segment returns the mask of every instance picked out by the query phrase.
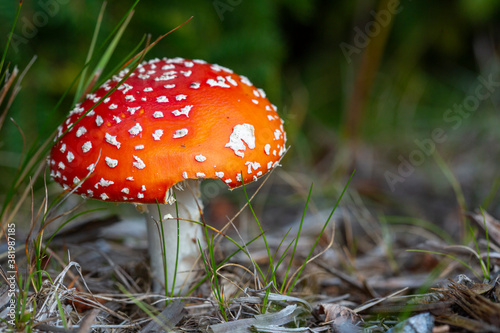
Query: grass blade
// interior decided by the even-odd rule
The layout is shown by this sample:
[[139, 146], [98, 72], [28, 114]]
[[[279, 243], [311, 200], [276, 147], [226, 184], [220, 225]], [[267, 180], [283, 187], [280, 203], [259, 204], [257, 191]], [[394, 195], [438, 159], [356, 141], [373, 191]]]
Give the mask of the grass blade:
[[3, 52], [2, 57], [0, 60], [0, 73], [2, 73], [3, 67], [7, 54], [8, 49], [14, 32], [15, 27], [18, 21], [21, 9], [23, 3], [22, 0], [19, 3], [17, 11], [12, 25], [11, 30], [8, 36], [7, 42]]
[[313, 246], [305, 259], [303, 264], [295, 274], [295, 278], [291, 284], [289, 283], [285, 289], [287, 295], [289, 295], [291, 291], [297, 282], [302, 272], [309, 261], [309, 259], [314, 251], [331, 219], [340, 202], [348, 187], [354, 175], [355, 171], [354, 170], [339, 197], [329, 216], [325, 222], [322, 229]]
[[313, 188], [313, 184], [311, 184], [309, 192], [307, 197], [306, 202], [301, 219], [299, 226], [299, 228], [291, 256], [283, 281], [280, 291], [282, 293], [283, 293], [291, 266], [296, 252], [298, 242], [301, 232], [303, 225], [303, 224], [308, 207], [312, 193]]
[[[107, 2], [103, 2], [96, 24], [93, 35], [90, 45], [85, 63], [90, 63], [94, 50], [97, 40], [98, 35], [101, 25], [103, 17]], [[81, 74], [79, 83], [77, 87], [73, 102], [75, 105], [81, 97], [85, 88], [84, 83], [87, 73], [88, 68], [89, 67], [85, 66]]]

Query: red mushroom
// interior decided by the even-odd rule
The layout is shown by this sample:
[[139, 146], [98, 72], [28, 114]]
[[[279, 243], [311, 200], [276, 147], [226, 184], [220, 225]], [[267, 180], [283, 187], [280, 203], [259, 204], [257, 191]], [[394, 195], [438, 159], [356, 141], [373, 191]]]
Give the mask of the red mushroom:
[[[180, 218], [199, 222], [199, 179], [209, 178], [220, 179], [232, 189], [258, 179], [277, 165], [285, 151], [286, 137], [282, 120], [276, 112], [276, 107], [267, 100], [263, 90], [255, 88], [249, 80], [222, 66], [209, 64], [204, 61], [174, 58], [153, 60], [140, 64], [123, 83], [90, 112], [86, 113], [127, 74], [127, 69], [106, 82], [71, 111], [68, 117], [60, 127], [57, 141], [52, 149], [50, 161], [51, 176], [66, 189], [90, 198], [118, 202], [129, 202], [155, 205], [148, 214], [154, 220], [159, 220], [155, 203], [160, 202], [162, 216], [177, 216], [172, 193], [176, 194]], [[196, 239], [203, 239], [200, 225], [182, 220], [180, 224], [180, 244], [178, 272], [174, 291], [184, 293], [189, 285], [186, 278], [199, 252]], [[168, 273], [167, 289], [172, 287], [177, 244], [177, 223], [169, 220], [163, 222], [166, 236], [165, 251]], [[153, 276], [164, 284], [160, 239], [156, 227], [151, 221], [148, 225], [149, 246]], [[186, 181], [193, 191], [182, 191]]]

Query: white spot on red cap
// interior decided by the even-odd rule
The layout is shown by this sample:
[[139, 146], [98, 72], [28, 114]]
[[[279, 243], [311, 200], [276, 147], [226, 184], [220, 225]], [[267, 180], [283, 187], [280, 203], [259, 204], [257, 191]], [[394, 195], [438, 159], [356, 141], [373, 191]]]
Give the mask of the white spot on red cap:
[[274, 132], [275, 140], [281, 139], [280, 138], [282, 134], [282, 132], [278, 129], [277, 128]]
[[258, 100], [252, 99], [252, 102], [257, 105], [259, 103]]
[[88, 172], [89, 171], [92, 172], [95, 170], [95, 164], [93, 163], [91, 164], [87, 167]]
[[121, 118], [117, 116], [113, 116], [113, 121], [114, 119], [117, 124], [121, 122], [123, 120], [119, 119]]
[[142, 90], [145, 92], [149, 92], [153, 91], [153, 88], [149, 87], [147, 87]]
[[270, 144], [266, 144], [264, 148], [265, 153], [268, 155], [270, 155], [270, 150], [271, 146]]
[[110, 144], [116, 146], [119, 150], [121, 143], [117, 141], [116, 136], [113, 136], [108, 133], [105, 133], [105, 140]]
[[79, 127], [76, 133], [76, 137], [80, 137], [86, 133], [87, 131], [85, 127], [81, 126], [82, 127]]
[[75, 157], [73, 153], [69, 151], [66, 157], [67, 157], [68, 162], [72, 162], [73, 161]]
[[248, 174], [250, 174], [254, 171], [252, 170], [256, 170], [261, 167], [260, 163], [256, 162], [252, 162], [248, 161], [244, 164], [248, 166], [248, 171], [247, 169]]
[[225, 177], [224, 176], [224, 172], [215, 172], [216, 177], [221, 178]]
[[172, 71], [168, 71], [170, 72], [166, 72], [159, 77], [157, 77], [156, 76], [155, 81], [164, 81], [171, 80], [177, 77], [178, 76], [171, 72], [174, 72]]
[[99, 115], [97, 115], [95, 120], [96, 124], [98, 127], [102, 125], [103, 123], [103, 118]]
[[176, 130], [176, 131], [173, 136], [174, 139], [183, 137], [188, 134], [188, 129], [184, 128], [182, 129]]
[[156, 111], [153, 113], [153, 117], [156, 118], [162, 118], [164, 115], [162, 111]]
[[161, 96], [157, 97], [157, 102], [162, 103], [168, 102], [169, 101], [167, 97], [165, 96]]
[[206, 161], [206, 157], [201, 154], [195, 156], [195, 160], [199, 162], [203, 162]]
[[175, 87], [175, 84], [168, 84], [163, 86], [166, 87], [164, 88], [171, 89]]
[[82, 146], [82, 149], [83, 153], [87, 153], [92, 147], [92, 145], [91, 141], [89, 141], [85, 142]]
[[225, 78], [221, 76], [217, 76], [217, 81], [213, 79], [208, 79], [206, 83], [212, 87], [219, 87], [226, 88], [230, 88], [231, 86], [227, 84]]
[[143, 145], [137, 145], [133, 148], [136, 150], [141, 150], [145, 148], [145, 146]]
[[174, 98], [178, 101], [179, 101], [183, 100], [187, 98], [187, 95], [181, 94], [178, 95]]
[[227, 81], [234, 86], [236, 86], [239, 84], [230, 76], [226, 76]]
[[123, 188], [121, 191], [122, 193], [129, 194], [129, 188]]
[[186, 179], [188, 178], [188, 176], [187, 172], [183, 172], [182, 175], [183, 178]]
[[190, 84], [190, 88], [194, 89], [198, 89], [200, 87], [200, 83], [198, 82], [193, 82]]
[[65, 153], [66, 149], [66, 145], [67, 144], [63, 143], [60, 148], [60, 152], [63, 153]]
[[81, 181], [80, 180], [79, 178], [75, 176], [73, 180], [74, 185], [75, 184], [77, 184]]
[[128, 130], [128, 131], [131, 135], [135, 135], [139, 134], [142, 130], [142, 128], [140, 124], [138, 123], [136, 123], [133, 127]]
[[108, 166], [112, 168], [116, 167], [118, 163], [118, 160], [117, 159], [113, 159], [109, 157], [105, 157], [105, 161]]
[[252, 82], [245, 76], [241, 75], [240, 74], [240, 78], [241, 82], [249, 86], [253, 86]]
[[280, 148], [278, 155], [279, 156], [281, 157], [285, 152], [285, 147], [283, 146], [281, 147]]
[[112, 110], [119, 108], [118, 107], [118, 105], [116, 104], [111, 104], [107, 107]]
[[106, 193], [105, 193], [103, 193], [99, 196], [102, 198], [100, 199], [104, 201], [110, 198], [109, 197]]
[[[125, 94], [134, 87], [132, 87], [132, 86], [126, 83], [123, 83], [118, 89], [119, 91], [122, 86], [123, 88], [123, 89], [122, 93]], [[125, 72], [124, 76], [126, 74]], [[128, 73], [128, 68], [127, 71]]]
[[205, 174], [201, 172], [197, 172], [196, 175], [196, 177], [205, 177], [206, 175]]
[[222, 67], [216, 64], [212, 64], [210, 67], [212, 70], [217, 72], [221, 71], [222, 68], [220, 68]]
[[137, 198], [141, 199], [144, 198], [144, 194], [140, 193], [138, 193], [137, 196]]
[[226, 183], [228, 184], [232, 182], [232, 179], [226, 179], [225, 182]]
[[187, 116], [185, 117], [189, 117], [189, 113], [193, 106], [194, 105], [187, 105], [179, 110], [175, 110], [171, 112], [176, 116], [185, 115]]
[[139, 110], [142, 107], [138, 106], [140, 107], [127, 107], [127, 111], [130, 112], [131, 115], [134, 115], [135, 111]]
[[134, 166], [139, 169], [144, 169], [146, 166], [144, 162], [138, 157], [134, 155], [133, 156], [133, 157], [135, 161], [133, 162], [133, 166]]
[[62, 169], [63, 171], [65, 168], [65, 166], [63, 162], [59, 162], [58, 164], [58, 168]]
[[101, 185], [103, 187], [107, 187], [113, 184], [114, 184], [114, 182], [110, 180], [106, 180], [103, 178], [101, 178], [99, 182], [95, 184], [95, 188], [98, 189], [98, 186]]
[[255, 149], [255, 137], [254, 128], [252, 125], [244, 123], [244, 124], [234, 126], [232, 134], [230, 136], [230, 141], [224, 146], [233, 150], [236, 155], [243, 158], [244, 156], [244, 152], [246, 149], [245, 142], [249, 149]]
[[154, 140], [158, 141], [160, 140], [162, 135], [163, 135], [163, 130], [159, 129], [157, 129], [152, 135], [154, 139]]
[[125, 180], [130, 181], [134, 181], [134, 178], [130, 176], [125, 178], [127, 179]]

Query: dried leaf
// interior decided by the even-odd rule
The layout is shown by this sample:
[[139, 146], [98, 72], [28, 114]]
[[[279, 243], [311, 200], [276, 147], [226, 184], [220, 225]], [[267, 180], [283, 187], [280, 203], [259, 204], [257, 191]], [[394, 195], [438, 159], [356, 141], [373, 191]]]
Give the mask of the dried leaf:
[[329, 304], [323, 303], [320, 304], [319, 313], [326, 315], [325, 320], [326, 323], [331, 323], [337, 326], [341, 325], [347, 322], [351, 324], [356, 325], [363, 322], [362, 317], [352, 310], [344, 306], [336, 304]]
[[168, 305], [156, 318], [162, 323], [162, 327], [154, 320], [144, 327], [140, 332], [165, 332], [164, 329], [166, 328], [170, 330], [174, 329], [176, 325], [184, 316], [183, 312], [184, 310], [184, 306], [180, 300], [175, 300]]
[[[484, 231], [486, 225], [487, 230], [490, 240], [492, 240], [498, 245], [500, 245], [500, 222], [485, 211], [483, 210], [483, 214], [479, 213], [471, 213], [470, 216]], [[484, 218], [482, 217], [484, 213]]]
[[297, 317], [307, 311], [296, 305], [290, 305], [278, 312], [257, 315], [252, 318], [244, 319], [209, 326], [209, 332], [218, 333], [248, 333], [251, 328], [256, 329], [261, 332], [307, 332], [308, 328], [298, 328], [292, 329], [281, 327], [279, 326], [295, 321]]

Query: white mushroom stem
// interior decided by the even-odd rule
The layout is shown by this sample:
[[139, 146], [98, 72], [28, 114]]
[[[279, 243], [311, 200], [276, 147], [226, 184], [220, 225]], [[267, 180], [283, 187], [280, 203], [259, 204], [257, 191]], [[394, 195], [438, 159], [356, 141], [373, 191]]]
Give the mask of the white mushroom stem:
[[[188, 221], [200, 221], [200, 211], [203, 207], [200, 198], [200, 191], [199, 180], [188, 180], [182, 185], [183, 189], [173, 188], [176, 198], [176, 204], [159, 204], [160, 212], [157, 205], [149, 205], [147, 214], [148, 246], [152, 273], [154, 281], [153, 288], [157, 291], [163, 287], [170, 292], [173, 286], [173, 295], [186, 295], [196, 275], [193, 269], [197, 268], [197, 260], [200, 254], [199, 243], [203, 249], [206, 244], [203, 227], [199, 224]], [[162, 220], [164, 236], [162, 241], [160, 222]], [[165, 279], [164, 266], [167, 270], [167, 280], [165, 285]], [[177, 240], [179, 240], [178, 253], [177, 250]], [[178, 223], [176, 217], [180, 217]]]

